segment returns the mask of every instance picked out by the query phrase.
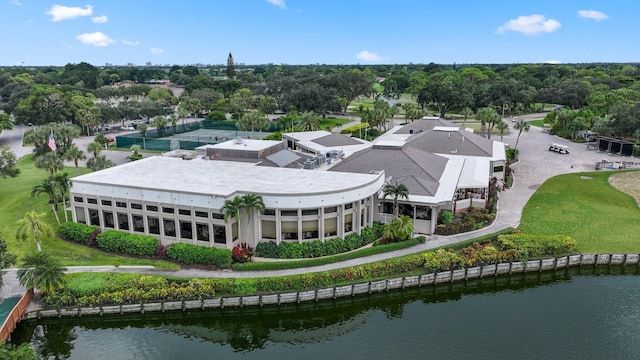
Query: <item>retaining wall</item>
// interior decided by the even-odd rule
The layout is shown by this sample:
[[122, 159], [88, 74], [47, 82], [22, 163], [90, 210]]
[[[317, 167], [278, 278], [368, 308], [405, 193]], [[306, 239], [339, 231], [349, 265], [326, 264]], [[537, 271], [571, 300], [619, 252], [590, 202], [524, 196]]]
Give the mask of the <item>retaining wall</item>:
[[26, 312], [27, 307], [29, 304], [33, 296], [33, 289], [26, 290], [27, 291], [13, 308], [5, 320], [0, 329], [0, 339], [7, 341], [9, 340], [11, 332], [15, 329], [17, 323], [22, 319]]
[[606, 266], [610, 265], [621, 266], [638, 266], [640, 262], [640, 254], [583, 254], [557, 258], [496, 264], [415, 276], [398, 278], [320, 289], [281, 293], [277, 294], [224, 297], [212, 299], [153, 303], [55, 309], [33, 311], [25, 314], [22, 319], [27, 319], [59, 317], [101, 316], [107, 314], [116, 314], [175, 311], [182, 311], [216, 309], [222, 309], [226, 307], [234, 307], [276, 305], [316, 301], [367, 294], [405, 288], [456, 282], [456, 281], [525, 272], [540, 272], [575, 266]]

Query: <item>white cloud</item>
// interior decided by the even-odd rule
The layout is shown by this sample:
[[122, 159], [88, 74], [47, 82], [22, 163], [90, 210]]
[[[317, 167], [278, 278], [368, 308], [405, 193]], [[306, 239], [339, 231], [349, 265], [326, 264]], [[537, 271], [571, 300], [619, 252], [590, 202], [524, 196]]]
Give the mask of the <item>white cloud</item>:
[[360, 60], [370, 62], [377, 62], [382, 60], [382, 57], [381, 57], [375, 53], [370, 52], [365, 50], [363, 50], [358, 53], [356, 57]]
[[597, 21], [609, 19], [609, 17], [604, 13], [599, 11], [593, 10], [579, 10], [578, 12], [578, 16], [587, 19], [589, 19]]
[[15, 5], [19, 6], [23, 4], [18, 0], [12, 0], [10, 3], [14, 5]]
[[281, 9], [286, 9], [286, 5], [284, 1], [285, 0], [265, 0], [269, 3], [280, 8]]
[[94, 46], [99, 47], [105, 47], [116, 42], [116, 41], [112, 39], [104, 33], [100, 32], [95, 32], [93, 33], [85, 33], [77, 36], [76, 38], [83, 43]]
[[498, 28], [496, 32], [500, 34], [510, 31], [519, 32], [526, 35], [536, 35], [542, 33], [551, 33], [557, 30], [561, 27], [561, 23], [553, 19], [546, 19], [545, 16], [537, 14], [526, 16], [520, 16], [516, 19], [511, 19]]
[[122, 40], [122, 42], [124, 45], [131, 46], [135, 46], [139, 45], [139, 42], [138, 41]]
[[164, 51], [164, 50], [160, 48], [152, 48], [151, 47], [150, 52], [155, 55], [159, 55], [165, 52]]
[[45, 14], [52, 16], [50, 21], [55, 22], [64, 20], [71, 19], [82, 16], [88, 16], [92, 15], [92, 6], [86, 5], [84, 9], [79, 7], [69, 7], [55, 4]]
[[109, 20], [108, 19], [106, 15], [102, 15], [102, 16], [93, 17], [91, 20], [95, 23], [105, 23]]
[[542, 63], [546, 64], [562, 64], [562, 61], [553, 59], [549, 59], [551, 60], [547, 60]]

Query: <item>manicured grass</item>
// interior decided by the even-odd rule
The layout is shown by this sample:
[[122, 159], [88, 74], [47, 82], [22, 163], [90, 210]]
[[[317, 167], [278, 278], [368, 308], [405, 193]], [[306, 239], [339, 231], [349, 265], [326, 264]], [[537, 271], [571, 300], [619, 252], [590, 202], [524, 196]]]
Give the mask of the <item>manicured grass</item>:
[[539, 120], [528, 121], [529, 124], [533, 126], [538, 126], [536, 127], [544, 128], [544, 123], [543, 119], [537, 119]]
[[334, 128], [338, 126], [342, 126], [350, 121], [348, 119], [334, 118], [325, 118], [320, 121], [320, 125], [322, 130], [327, 130], [329, 131]]
[[523, 210], [522, 220], [518, 229], [526, 233], [545, 235], [561, 234], [573, 237], [578, 243], [578, 250], [583, 253], [640, 253], [640, 210], [632, 197], [611, 187], [607, 179], [613, 172], [590, 172], [556, 176], [546, 181], [531, 198]]
[[[23, 217], [26, 212], [34, 210], [38, 213], [45, 214], [43, 218], [57, 232], [58, 226], [45, 194], [35, 198], [30, 196], [33, 187], [41, 183], [48, 175], [47, 171], [35, 167], [32, 156], [28, 155], [19, 160], [17, 166], [22, 170], [18, 178], [12, 178], [0, 179], [0, 235], [6, 240], [10, 252], [18, 255], [18, 262], [29, 252], [35, 251], [36, 247], [35, 242], [24, 242], [16, 240], [15, 235], [17, 228], [17, 221]], [[42, 248], [61, 261], [63, 265], [69, 266], [90, 265], [151, 265], [165, 269], [178, 269], [179, 266], [169, 262], [129, 258], [106, 253], [83, 246], [64, 241], [56, 237], [42, 242]], [[67, 167], [64, 171], [72, 177], [76, 175], [75, 167]], [[58, 213], [60, 220], [64, 223], [64, 213], [60, 204]], [[85, 168], [80, 168], [80, 175], [90, 171]], [[71, 219], [70, 211], [67, 216]]]

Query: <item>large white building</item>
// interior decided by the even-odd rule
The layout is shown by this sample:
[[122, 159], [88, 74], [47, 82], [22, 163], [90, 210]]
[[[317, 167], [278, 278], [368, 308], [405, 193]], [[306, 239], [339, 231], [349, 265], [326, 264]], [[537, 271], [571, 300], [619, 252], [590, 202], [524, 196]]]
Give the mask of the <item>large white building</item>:
[[[99, 226], [103, 229], [113, 229], [155, 236], [165, 245], [176, 242], [231, 248], [241, 239], [254, 247], [258, 241], [290, 241], [323, 240], [344, 236], [368, 226], [377, 220], [378, 192], [384, 184], [384, 172], [369, 174], [343, 174], [335, 172], [302, 170], [276, 167], [256, 166], [252, 163], [205, 160], [201, 158], [187, 161], [175, 158], [156, 156], [73, 178], [70, 192], [74, 221]], [[238, 222], [232, 219], [226, 223], [222, 209], [226, 201], [246, 194], [261, 195], [266, 208], [264, 215], [255, 211], [249, 216], [243, 213]]]

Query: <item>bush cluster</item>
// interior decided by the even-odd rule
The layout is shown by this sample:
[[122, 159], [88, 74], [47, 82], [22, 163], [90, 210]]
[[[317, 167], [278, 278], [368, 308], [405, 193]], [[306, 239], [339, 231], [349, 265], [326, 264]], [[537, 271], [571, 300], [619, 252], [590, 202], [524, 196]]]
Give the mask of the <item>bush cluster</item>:
[[464, 213], [461, 219], [457, 219], [449, 223], [436, 225], [435, 229], [435, 233], [441, 235], [449, 235], [461, 233], [479, 229], [493, 222], [495, 218], [495, 214], [472, 210]]
[[168, 258], [177, 262], [184, 264], [212, 265], [221, 268], [227, 268], [231, 266], [232, 260], [232, 251], [224, 249], [219, 249], [212, 247], [205, 247], [196, 245], [181, 243], [175, 243], [166, 247], [166, 254]]
[[95, 232], [99, 230], [99, 227], [80, 223], [67, 222], [59, 225], [59, 232], [62, 237], [66, 240], [87, 244]]
[[155, 238], [150, 236], [130, 234], [114, 230], [109, 230], [99, 234], [96, 238], [96, 243], [101, 250], [112, 252], [119, 252], [137, 256], [153, 256], [160, 242]]
[[559, 257], [576, 252], [577, 241], [568, 236], [558, 235], [534, 235], [518, 233], [499, 235], [497, 241], [498, 247], [502, 250], [510, 250], [514, 251], [520, 259], [524, 260], [527, 258], [536, 258], [544, 256], [550, 256]]
[[154, 276], [135, 274], [110, 274], [106, 281], [101, 282], [100, 286], [89, 288], [80, 284], [85, 277], [71, 277], [70, 282], [66, 287], [43, 297], [42, 301], [47, 307], [57, 308], [65, 306], [84, 306], [115, 305], [164, 301], [198, 300], [215, 297], [217, 284], [216, 279], [201, 279], [195, 278], [185, 282], [170, 282], [165, 278]]
[[353, 233], [348, 235], [343, 239], [334, 239], [323, 242], [319, 240], [299, 243], [300, 242], [281, 242], [279, 246], [274, 242], [267, 242], [259, 243], [256, 247], [256, 256], [268, 258], [293, 259], [313, 258], [334, 255], [357, 249], [363, 246], [374, 242], [382, 236], [383, 226], [381, 223], [374, 223], [374, 226], [363, 229], [360, 234]]

